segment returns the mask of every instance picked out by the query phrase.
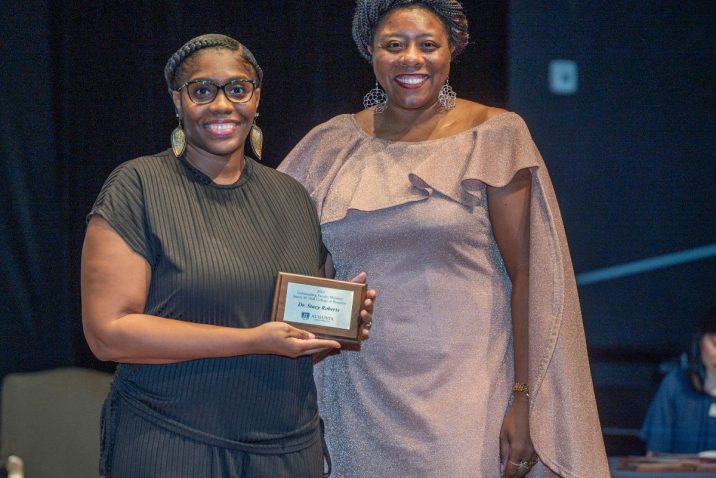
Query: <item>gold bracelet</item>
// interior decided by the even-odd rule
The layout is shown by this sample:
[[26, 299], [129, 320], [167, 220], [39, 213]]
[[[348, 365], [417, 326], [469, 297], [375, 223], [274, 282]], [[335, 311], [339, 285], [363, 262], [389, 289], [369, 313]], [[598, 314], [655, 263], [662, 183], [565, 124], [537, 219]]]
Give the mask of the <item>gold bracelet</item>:
[[529, 387], [527, 383], [515, 383], [512, 388], [512, 393], [521, 393], [525, 394], [526, 397], [529, 398]]

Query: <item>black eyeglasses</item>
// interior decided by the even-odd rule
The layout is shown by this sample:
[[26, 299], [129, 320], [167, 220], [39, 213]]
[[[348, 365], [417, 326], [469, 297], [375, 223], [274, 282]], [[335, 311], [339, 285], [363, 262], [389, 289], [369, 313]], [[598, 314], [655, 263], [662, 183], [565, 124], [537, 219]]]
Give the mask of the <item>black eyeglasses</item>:
[[216, 84], [210, 80], [199, 79], [188, 81], [174, 91], [180, 91], [185, 88], [191, 101], [196, 104], [208, 104], [214, 101], [217, 95], [219, 90], [223, 91], [228, 100], [234, 103], [245, 103], [250, 101], [257, 86], [257, 81], [248, 79], [235, 79], [221, 85]]

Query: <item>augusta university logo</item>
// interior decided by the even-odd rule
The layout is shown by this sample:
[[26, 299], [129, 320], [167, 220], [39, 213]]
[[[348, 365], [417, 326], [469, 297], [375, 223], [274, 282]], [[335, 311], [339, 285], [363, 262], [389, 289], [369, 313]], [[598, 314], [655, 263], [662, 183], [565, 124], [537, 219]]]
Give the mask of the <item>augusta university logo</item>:
[[310, 313], [305, 311], [301, 313], [301, 319], [309, 319], [310, 317]]

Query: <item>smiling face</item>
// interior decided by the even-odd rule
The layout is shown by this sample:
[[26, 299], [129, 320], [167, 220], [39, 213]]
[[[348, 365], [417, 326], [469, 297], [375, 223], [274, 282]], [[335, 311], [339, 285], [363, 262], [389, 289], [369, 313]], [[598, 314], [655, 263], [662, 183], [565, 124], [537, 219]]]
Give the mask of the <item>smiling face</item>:
[[[247, 103], [231, 103], [222, 91], [218, 92], [216, 98], [211, 103], [200, 105], [194, 103], [189, 99], [186, 87], [180, 91], [174, 91], [172, 96], [175, 107], [183, 123], [187, 139], [187, 154], [196, 158], [218, 156], [226, 158], [236, 155], [243, 157], [243, 148], [257, 110], [260, 98], [260, 88], [257, 88], [252, 97]], [[242, 58], [239, 52], [223, 49], [210, 48], [199, 51], [185, 61], [178, 82], [182, 84], [187, 81], [202, 79], [211, 80], [216, 84], [221, 85], [235, 79], [256, 79], [255, 71]]]
[[448, 34], [444, 25], [436, 15], [426, 9], [418, 7], [398, 8], [386, 14], [376, 29], [370, 50], [375, 75], [378, 81], [383, 87], [388, 97], [388, 108], [414, 109], [425, 109], [436, 103], [439, 90], [447, 79], [450, 71], [451, 51]]

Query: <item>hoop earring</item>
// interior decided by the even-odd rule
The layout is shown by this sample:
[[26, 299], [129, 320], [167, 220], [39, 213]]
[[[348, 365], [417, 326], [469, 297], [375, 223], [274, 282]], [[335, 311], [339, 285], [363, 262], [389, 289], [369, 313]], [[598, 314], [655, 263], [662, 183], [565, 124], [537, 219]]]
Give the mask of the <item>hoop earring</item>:
[[250, 132], [249, 137], [250, 144], [253, 151], [258, 160], [261, 160], [262, 154], [263, 139], [263, 135], [262, 130], [257, 126], [255, 118], [260, 115], [256, 113]]
[[387, 106], [388, 98], [384, 90], [380, 88], [380, 87], [377, 81], [375, 87], [366, 94], [363, 99], [363, 106], [367, 109], [374, 107], [374, 113], [383, 113]]
[[187, 143], [185, 133], [183, 129], [183, 125], [178, 113], [176, 115], [178, 121], [178, 125], [172, 132], [170, 138], [172, 151], [175, 157], [178, 158], [183, 155], [185, 151]]
[[449, 111], [453, 109], [456, 104], [456, 100], [457, 96], [455, 92], [449, 84], [449, 78], [444, 85], [440, 88], [438, 95], [438, 102], [445, 111]]

